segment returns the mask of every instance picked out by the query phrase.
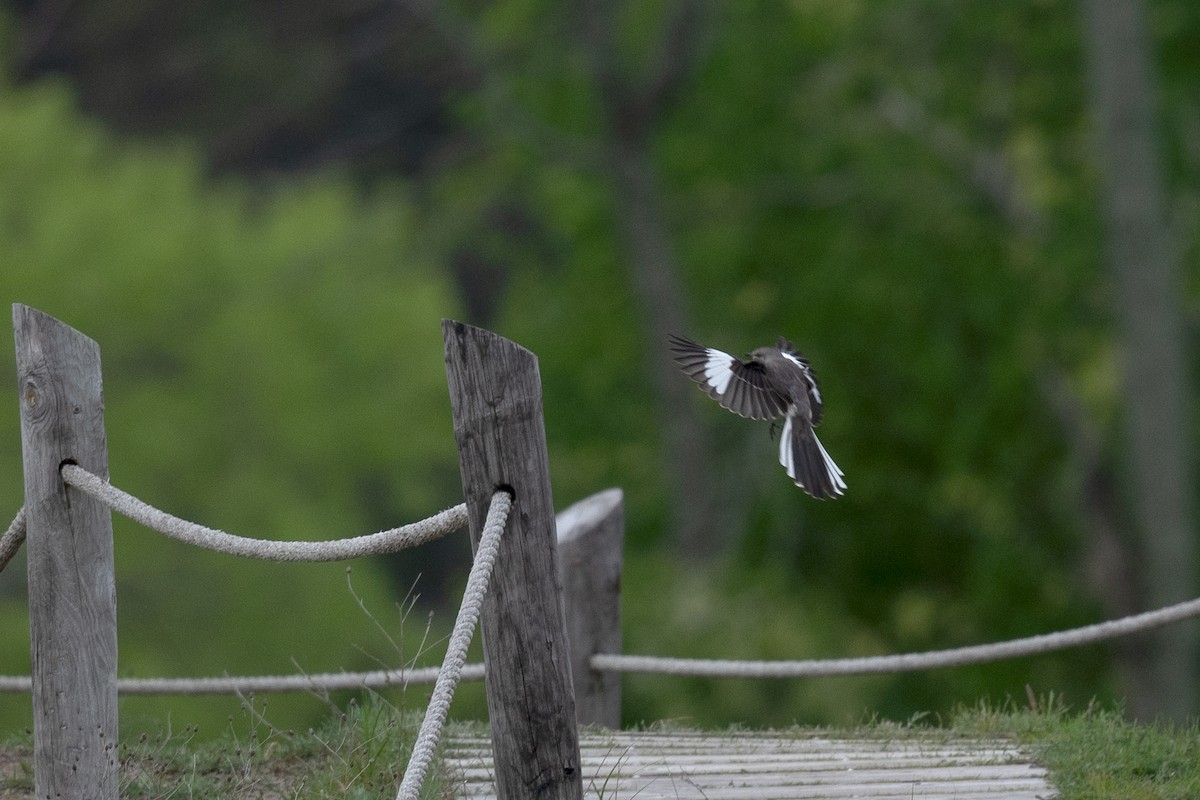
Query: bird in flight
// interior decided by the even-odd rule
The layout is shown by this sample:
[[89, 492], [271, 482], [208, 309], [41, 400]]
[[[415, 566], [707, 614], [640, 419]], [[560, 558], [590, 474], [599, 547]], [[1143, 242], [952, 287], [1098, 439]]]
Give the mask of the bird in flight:
[[701, 345], [682, 337], [670, 335], [670, 348], [682, 370], [723, 407], [741, 416], [758, 420], [785, 419], [778, 447], [780, 462], [796, 485], [812, 496], [821, 499], [843, 495], [846, 486], [843, 473], [826, 451], [813, 430], [821, 420], [823, 404], [817, 380], [807, 361], [786, 338], [780, 337], [775, 347], [758, 347], [744, 361], [719, 350]]

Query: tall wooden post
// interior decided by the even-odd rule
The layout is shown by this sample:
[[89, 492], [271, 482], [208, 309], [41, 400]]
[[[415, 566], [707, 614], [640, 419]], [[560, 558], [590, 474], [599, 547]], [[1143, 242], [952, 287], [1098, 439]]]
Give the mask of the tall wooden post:
[[597, 653], [616, 654], [621, 652], [621, 623], [620, 600], [624, 537], [623, 491], [612, 488], [583, 499], [559, 513], [557, 520], [560, 570], [562, 578], [568, 637], [572, 653], [572, 673], [575, 692], [577, 720], [580, 724], [591, 724], [620, 729], [621, 692], [620, 673], [591, 670], [590, 657]]
[[491, 332], [448, 320], [443, 322], [445, 359], [465, 500], [468, 507], [473, 546], [477, 545], [491, 496], [498, 489], [512, 490], [514, 501], [481, 614], [488, 706], [491, 722], [496, 784], [500, 800], [535, 798], [578, 800], [582, 797], [579, 745], [560, 583], [556, 560], [555, 524], [543, 419], [541, 387], [536, 357], [527, 350]]
[[40, 311], [16, 303], [13, 314], [20, 399], [27, 534], [27, 556], [34, 720], [35, 796], [40, 799], [79, 798], [114, 800], [118, 797], [117, 706], [116, 675], [117, 647], [112, 525], [108, 509], [84, 493], [64, 485], [59, 468], [69, 460], [104, 478], [108, 471], [99, 347], [94, 341]]

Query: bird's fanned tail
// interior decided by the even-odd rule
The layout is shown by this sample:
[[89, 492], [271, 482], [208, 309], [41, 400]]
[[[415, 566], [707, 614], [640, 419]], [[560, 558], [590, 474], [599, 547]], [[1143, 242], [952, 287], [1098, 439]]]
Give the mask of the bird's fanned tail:
[[794, 425], [790, 414], [786, 419], [780, 441], [780, 462], [791, 479], [800, 487], [813, 496], [822, 499], [842, 495], [846, 487], [842, 471], [828, 454], [810, 426], [802, 424]]

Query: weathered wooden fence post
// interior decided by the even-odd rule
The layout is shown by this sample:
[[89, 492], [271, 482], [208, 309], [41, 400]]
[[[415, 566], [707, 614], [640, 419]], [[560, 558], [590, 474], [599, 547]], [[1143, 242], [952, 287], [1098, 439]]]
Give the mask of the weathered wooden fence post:
[[465, 499], [468, 507], [473, 546], [478, 542], [491, 496], [498, 488], [510, 489], [515, 497], [481, 616], [497, 792], [500, 800], [535, 798], [577, 800], [582, 797], [579, 747], [560, 582], [556, 560], [555, 524], [542, 410], [541, 384], [536, 358], [531, 352], [493, 333], [447, 319], [443, 323], [446, 367]]
[[559, 513], [557, 520], [560, 570], [563, 584], [567, 632], [572, 654], [572, 673], [575, 692], [577, 721], [581, 724], [596, 724], [612, 729], [620, 729], [621, 686], [619, 673], [594, 671], [590, 666], [591, 655], [598, 653], [616, 654], [621, 652], [621, 624], [620, 599], [624, 538], [623, 491], [613, 488], [595, 494], [576, 503]]
[[27, 537], [27, 555], [34, 722], [34, 761], [35, 795], [38, 799], [80, 798], [117, 800], [119, 781], [116, 673], [117, 644], [112, 524], [109, 510], [87, 495], [64, 484], [59, 469], [69, 460], [104, 478], [108, 471], [99, 345], [43, 312], [15, 303], [13, 315], [20, 399]]

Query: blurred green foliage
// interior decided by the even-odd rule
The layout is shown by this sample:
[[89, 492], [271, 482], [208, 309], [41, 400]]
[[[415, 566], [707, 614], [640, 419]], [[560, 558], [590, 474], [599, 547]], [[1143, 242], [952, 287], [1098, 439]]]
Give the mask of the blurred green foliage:
[[[314, 539], [360, 534], [395, 525], [459, 501], [458, 475], [442, 366], [439, 320], [457, 309], [446, 283], [414, 246], [412, 206], [398, 187], [365, 200], [344, 180], [329, 175], [262, 194], [233, 182], [205, 183], [200, 165], [186, 147], [130, 147], [79, 115], [65, 86], [7, 90], [0, 99], [0, 170], [6, 186], [0, 204], [3, 297], [51, 312], [101, 343], [111, 472], [115, 483], [178, 515], [248, 535]], [[344, 565], [282, 566], [221, 557], [169, 542], [116, 519], [121, 673], [130, 676], [236, 674], [373, 668], [412, 660], [418, 652], [395, 653], [348, 589]], [[0, 650], [0, 672], [28, 672], [22, 566], [15, 562], [0, 585], [0, 620], [11, 644]], [[394, 636], [401, 618], [393, 608], [408, 587], [390, 582], [379, 562], [355, 565], [354, 584], [365, 605]], [[15, 511], [21, 500], [20, 436], [15, 404], [1, 419], [0, 505]], [[233, 701], [202, 701], [188, 709], [208, 725], [225, 718]], [[469, 549], [459, 536], [447, 549], [465, 576]], [[28, 700], [5, 701], [5, 721], [28, 717]], [[0, 351], [0, 372], [14, 375], [12, 347]], [[419, 642], [426, 622], [418, 610], [411, 641]]]
[[[1096, 619], [1099, 607], [1081, 572], [1085, 536], [1079, 471], [1046, 394], [1047, 375], [1067, 381], [1119, 477], [1115, 430], [1118, 401], [1109, 289], [1102, 263], [1076, 9], [1035, 0], [1004, 4], [828, 2], [723, 4], [710, 12], [704, 59], [652, 136], [652, 156], [697, 329], [685, 333], [737, 354], [786, 334], [812, 359], [828, 403], [821, 438], [846, 473], [850, 491], [836, 502], [811, 502], [781, 474], [765, 429], [705, 406], [727, 513], [728, 558], [708, 566], [679, 566], [664, 535], [666, 494], [639, 315], [613, 211], [617, 198], [597, 156], [605, 133], [575, 20], [553, 4], [520, 0], [452, 16], [481, 57], [483, 85], [456, 98], [457, 123], [475, 142], [418, 184], [378, 179], [368, 193], [334, 168], [272, 183], [209, 177], [191, 145], [123, 141], [81, 115], [67, 86], [49, 81], [0, 93], [0, 296], [44, 309], [99, 340], [104, 355], [113, 482], [179, 515], [241, 533], [320, 539], [388, 527], [457, 501], [458, 478], [442, 369], [438, 319], [463, 313], [446, 264], [466, 244], [510, 270], [489, 325], [539, 354], [555, 493], [560, 506], [612, 484], [627, 490], [626, 651], [711, 657], [802, 658], [925, 649], [1031, 634]], [[362, 668], [412, 658], [425, 633], [425, 604], [409, 614], [399, 654], [358, 606], [339, 566], [283, 567], [210, 557], [116, 521], [122, 674], [163, 675]], [[852, 722], [872, 712], [895, 717], [1034, 690], [1064, 692], [1072, 703], [1117, 692], [1104, 650], [1094, 649], [1040, 659], [926, 674], [803, 683], [626, 678], [625, 719], [685, 718], [696, 723]], [[1200, 15], [1188, 2], [1152, 3], [1160, 61], [1166, 153], [1184, 263], [1195, 264], [1198, 244], [1195, 76]], [[399, 572], [380, 562], [354, 565], [354, 584], [380, 625], [398, 637], [396, 603], [423, 562], [447, 577], [416, 584], [438, 605], [460, 587], [468, 553], [461, 538]], [[19, 564], [0, 579], [0, 635], [0, 672], [28, 670]], [[622, 68], [635, 73], [654, 61], [653, 4], [633, 4], [620, 25]], [[0, 510], [21, 502], [16, 405], [0, 418]], [[231, 705], [224, 700], [124, 700], [148, 720], [169, 712], [219, 728]], [[507, 233], [485, 223], [497, 207], [519, 207], [537, 224]], [[325, 710], [304, 699], [271, 704], [283, 726]], [[19, 698], [0, 700], [5, 721], [29, 714]], [[455, 713], [482, 714], [477, 686]], [[1185, 304], [1196, 309], [1196, 270], [1188, 269]], [[0, 373], [13, 371], [11, 349], [0, 348]]]
[[[625, 584], [627, 651], [719, 657], [807, 657], [933, 648], [1067, 627], [1101, 614], [1083, 564], [1088, 534], [1080, 464], [1054, 405], [1055, 381], [1064, 383], [1115, 477], [1118, 508], [1122, 486], [1113, 305], [1102, 249], [1077, 8], [1051, 3], [965, 4], [932, 0], [912, 3], [758, 3], [711, 6], [705, 57], [651, 136], [650, 153], [697, 325], [691, 336], [737, 354], [786, 334], [812, 359], [827, 402], [821, 438], [847, 474], [851, 490], [834, 504], [809, 502], [780, 474], [764, 430], [705, 405], [721, 477], [731, 560], [708, 571], [674, 565], [661, 534], [665, 520], [654, 416], [645, 404], [647, 351], [614, 208], [623, 201], [604, 174], [602, 92], [589, 71], [586, 24], [537, 2], [496, 4], [473, 28], [491, 56], [491, 91], [464, 111], [486, 134], [488, 153], [444, 186], [455, 209], [483, 207], [480, 191], [534, 209], [549, 253], [517, 273], [498, 325], [541, 356], [558, 496], [578, 497], [599, 483], [630, 487], [631, 560]], [[1016, 695], [1053, 686], [1078, 698], [1115, 693], [1105, 651], [1093, 649], [1039, 660], [933, 674], [803, 685], [627, 678], [626, 718], [689, 716], [704, 722], [845, 720], [868, 709], [902, 717], [969, 697]], [[1156, 41], [1173, 59], [1161, 76], [1174, 207], [1194, 204], [1200, 162], [1184, 131], [1196, 132], [1191, 77], [1199, 59], [1180, 50], [1200, 27], [1193, 5], [1157, 2], [1151, 12]], [[617, 69], [636, 85], [660, 57], [652, 31], [671, 4], [628, 4], [621, 19]], [[1200, 230], [1185, 212], [1177, 229], [1187, 264], [1195, 263]], [[494, 96], [515, 98], [532, 121], [495, 110]]]

